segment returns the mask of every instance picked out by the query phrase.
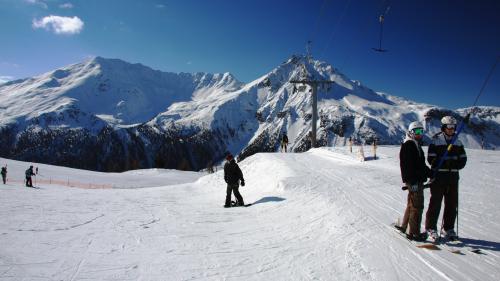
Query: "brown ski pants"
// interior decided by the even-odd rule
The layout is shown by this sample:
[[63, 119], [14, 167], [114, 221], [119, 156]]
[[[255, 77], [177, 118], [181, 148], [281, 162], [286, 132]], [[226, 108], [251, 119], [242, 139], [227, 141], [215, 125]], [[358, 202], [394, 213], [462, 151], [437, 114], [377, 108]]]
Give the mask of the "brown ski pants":
[[420, 234], [420, 227], [422, 219], [422, 215], [424, 207], [424, 195], [422, 185], [417, 192], [408, 192], [407, 202], [407, 206], [404, 215], [401, 227], [406, 230], [406, 229], [409, 224], [409, 235], [415, 235]]
[[458, 201], [458, 183], [451, 183], [453, 184], [445, 183], [438, 183], [432, 185], [430, 189], [431, 195], [429, 205], [426, 216], [425, 228], [437, 230], [437, 223], [439, 216], [441, 208], [441, 203], [444, 196], [444, 207], [443, 222], [442, 229], [447, 230], [454, 229], [454, 226], [456, 217]]

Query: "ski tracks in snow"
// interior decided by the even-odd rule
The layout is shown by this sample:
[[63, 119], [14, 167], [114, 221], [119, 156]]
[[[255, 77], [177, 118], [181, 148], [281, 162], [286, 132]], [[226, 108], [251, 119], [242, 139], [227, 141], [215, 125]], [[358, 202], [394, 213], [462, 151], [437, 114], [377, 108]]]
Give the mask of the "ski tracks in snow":
[[[336, 172], [332, 173], [325, 169], [314, 168], [321, 175], [331, 179], [331, 181], [340, 184], [341, 188], [337, 188], [333, 195], [339, 191], [344, 194], [343, 198], [351, 203], [355, 208], [360, 210], [359, 214], [367, 217], [367, 223], [375, 230], [367, 231], [370, 238], [366, 239], [366, 243], [384, 245], [379, 250], [369, 252], [372, 254], [377, 252], [384, 253], [381, 259], [392, 259], [392, 269], [399, 277], [419, 276], [423, 279], [432, 279], [438, 277], [446, 280], [469, 279], [475, 279], [481, 276], [482, 281], [491, 278], [498, 272], [498, 265], [492, 265], [498, 262], [496, 255], [490, 256], [468, 253], [466, 257], [453, 254], [445, 250], [437, 252], [419, 249], [400, 236], [396, 235], [389, 225], [397, 217], [402, 215], [406, 201], [406, 192], [401, 192], [399, 186], [400, 175], [398, 170], [393, 171], [394, 178], [381, 178], [375, 174], [381, 169], [385, 169], [382, 163], [380, 169], [372, 161], [364, 165], [356, 165], [356, 171], [348, 171], [351, 167], [352, 161], [344, 161], [345, 156], [341, 157], [325, 157], [325, 154], [319, 154], [319, 158], [328, 158], [335, 163]], [[417, 257], [418, 262], [423, 263], [437, 275], [433, 275], [421, 270], [414, 272], [414, 268], [423, 268], [420, 266], [411, 266], [416, 260], [408, 260], [410, 267], [399, 261], [405, 256], [407, 252]], [[392, 193], [386, 190], [392, 188], [394, 193], [400, 192], [405, 196], [388, 196]], [[389, 206], [396, 206], [401, 205], [401, 210], [396, 210]], [[397, 247], [388, 247], [388, 242], [394, 245], [398, 243]], [[314, 167], [312, 163], [307, 163], [305, 167]], [[367, 258], [367, 262], [373, 262], [374, 258]], [[390, 268], [385, 268], [384, 273], [390, 272]], [[347, 168], [345, 172], [339, 172], [343, 167]], [[430, 195], [426, 194], [426, 204]], [[470, 259], [477, 261], [470, 264]], [[388, 171], [384, 171], [382, 174], [387, 175]], [[360, 256], [360, 260], [364, 260], [364, 256]], [[425, 220], [425, 210], [422, 218]], [[465, 273], [463, 268], [469, 268]], [[364, 229], [357, 227], [358, 231]], [[397, 202], [398, 198], [401, 204]]]

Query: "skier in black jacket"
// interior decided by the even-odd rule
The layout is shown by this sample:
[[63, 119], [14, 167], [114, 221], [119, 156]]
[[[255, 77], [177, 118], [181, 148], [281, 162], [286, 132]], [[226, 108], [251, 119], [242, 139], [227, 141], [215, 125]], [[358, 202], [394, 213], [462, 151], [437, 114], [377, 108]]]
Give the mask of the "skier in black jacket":
[[407, 206], [404, 215], [402, 224], [396, 227], [402, 232], [406, 234], [406, 229], [409, 224], [409, 232], [406, 237], [411, 240], [421, 241], [425, 241], [427, 237], [426, 233], [420, 233], [420, 227], [424, 205], [424, 201], [423, 184], [430, 175], [430, 169], [425, 163], [425, 156], [421, 146], [421, 142], [424, 130], [421, 122], [412, 122], [409, 126], [405, 140], [400, 149], [400, 164], [402, 180], [408, 188]]
[[[465, 167], [467, 160], [466, 152], [460, 140], [458, 140], [450, 147], [450, 143], [454, 136], [457, 122], [452, 116], [444, 116], [441, 121], [442, 123], [441, 132], [434, 136], [428, 150], [428, 161], [431, 165], [433, 170], [435, 170], [435, 178], [430, 186], [431, 195], [427, 212], [425, 226], [428, 234], [432, 240], [436, 240], [440, 237], [437, 233], [437, 223], [441, 208], [441, 203], [444, 197], [444, 209], [442, 227], [442, 235], [445, 239], [452, 240], [459, 239], [454, 229], [454, 226], [457, 214], [458, 198], [459, 171]], [[448, 153], [441, 167], [437, 167], [441, 159], [448, 149]]]
[[35, 175], [33, 171], [33, 166], [31, 166], [25, 171], [26, 181], [26, 186], [29, 187], [33, 187], [32, 180], [32, 176]]
[[231, 207], [231, 197], [232, 191], [236, 198], [238, 206], [244, 206], [244, 201], [239, 191], [239, 184], [241, 180], [241, 186], [245, 186], [245, 183], [242, 172], [235, 160], [232, 154], [228, 154], [226, 158], [227, 161], [224, 166], [224, 179], [227, 184], [226, 196], [225, 203], [224, 207], [226, 208]]
[[1, 177], [2, 175], [3, 184], [6, 184], [7, 168], [6, 166], [4, 167], [2, 167], [1, 170]]
[[281, 152], [287, 152], [288, 138], [286, 134], [287, 133], [283, 133], [281, 141]]

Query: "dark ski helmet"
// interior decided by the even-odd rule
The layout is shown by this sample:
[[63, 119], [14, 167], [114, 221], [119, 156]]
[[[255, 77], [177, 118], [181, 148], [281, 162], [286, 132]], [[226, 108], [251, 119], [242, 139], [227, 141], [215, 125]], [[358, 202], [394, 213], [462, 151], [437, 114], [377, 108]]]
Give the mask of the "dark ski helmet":
[[230, 153], [226, 156], [226, 160], [229, 161], [231, 161], [233, 159], [233, 155]]

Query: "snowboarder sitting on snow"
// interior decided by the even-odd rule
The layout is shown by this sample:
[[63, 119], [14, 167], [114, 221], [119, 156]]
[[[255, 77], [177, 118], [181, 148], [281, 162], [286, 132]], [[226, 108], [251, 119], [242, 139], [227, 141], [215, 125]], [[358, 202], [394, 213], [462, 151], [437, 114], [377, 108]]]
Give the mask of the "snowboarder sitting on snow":
[[32, 182], [32, 176], [35, 175], [33, 171], [33, 166], [29, 166], [31, 167], [27, 169], [25, 173], [26, 179], [26, 186], [29, 187], [33, 187]]
[[1, 174], [3, 182], [3, 184], [7, 184], [6, 183], [7, 168], [6, 167], [2, 167], [1, 170]]
[[232, 154], [228, 154], [226, 158], [227, 161], [224, 166], [224, 179], [227, 184], [226, 198], [224, 207], [226, 208], [231, 207], [231, 196], [233, 191], [236, 198], [238, 206], [243, 206], [244, 202], [242, 197], [239, 191], [239, 183], [241, 179], [241, 186], [245, 186], [245, 183], [242, 172], [239, 167], [234, 158]]
[[400, 158], [400, 165], [402, 180], [408, 188], [407, 206], [404, 215], [403, 220], [401, 225], [396, 227], [403, 233], [405, 233], [409, 224], [409, 232], [407, 235], [407, 239], [418, 241], [425, 241], [428, 234], [420, 232], [420, 228], [424, 206], [424, 201], [423, 184], [430, 175], [430, 169], [425, 163], [425, 156], [421, 146], [421, 142], [424, 130], [421, 122], [412, 122], [409, 126], [404, 142], [401, 147], [399, 156]]
[[430, 187], [431, 195], [428, 209], [426, 215], [425, 227], [429, 236], [433, 240], [438, 239], [437, 228], [437, 223], [443, 198], [445, 203], [442, 227], [443, 235], [445, 239], [454, 240], [458, 239], [456, 232], [454, 230], [454, 226], [457, 213], [458, 201], [458, 192], [459, 170], [465, 167], [467, 158], [463, 145], [460, 140], [457, 140], [450, 149], [441, 167], [437, 167], [455, 134], [456, 124], [456, 119], [451, 116], [446, 116], [441, 119], [442, 126], [440, 132], [434, 136], [428, 150], [428, 161], [431, 165], [435, 176]]
[[287, 137], [286, 133], [283, 133], [281, 141], [281, 152], [287, 152], [288, 137]]

